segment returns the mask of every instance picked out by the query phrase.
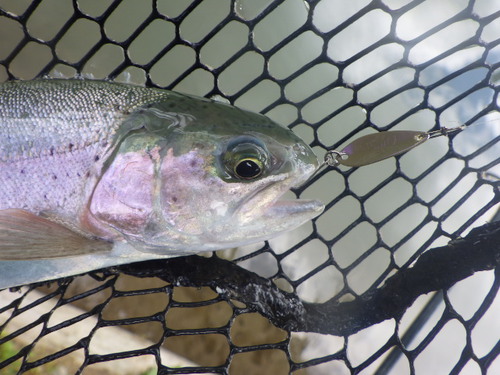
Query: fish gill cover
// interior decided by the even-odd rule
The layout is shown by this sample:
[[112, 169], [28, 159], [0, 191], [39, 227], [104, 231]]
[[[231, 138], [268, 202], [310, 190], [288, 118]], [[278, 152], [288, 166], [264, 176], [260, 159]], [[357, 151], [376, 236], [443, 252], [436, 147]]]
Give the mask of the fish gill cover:
[[340, 150], [355, 138], [378, 131], [403, 130], [429, 131], [466, 124], [465, 131], [429, 141], [403, 155], [360, 168], [325, 169], [290, 195], [324, 201], [325, 213], [297, 230], [261, 244], [220, 252], [209, 258], [194, 256], [114, 267], [85, 275], [0, 292], [0, 373], [149, 374], [213, 373], [228, 374], [418, 374], [498, 373], [500, 369], [500, 309], [498, 264], [499, 230], [495, 220], [499, 202], [500, 118], [498, 113], [500, 78], [500, 4], [494, 0], [407, 0], [309, 1], [295, 0], [111, 1], [4, 1], [0, 1], [0, 81], [46, 77], [103, 79], [169, 89], [220, 100], [263, 114], [295, 131], [321, 157], [330, 149]]

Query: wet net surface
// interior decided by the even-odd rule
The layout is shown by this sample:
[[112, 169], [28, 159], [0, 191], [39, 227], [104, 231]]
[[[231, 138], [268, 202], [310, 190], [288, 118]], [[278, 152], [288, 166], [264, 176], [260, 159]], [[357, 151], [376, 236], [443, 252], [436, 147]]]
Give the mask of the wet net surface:
[[[338, 306], [376, 293], [384, 281], [403, 272], [422, 255], [494, 219], [499, 200], [500, 118], [498, 113], [500, 77], [500, 4], [496, 1], [414, 1], [402, 0], [370, 1], [245, 1], [215, 0], [193, 1], [0, 1], [0, 80], [31, 79], [43, 76], [62, 77], [80, 76], [156, 86], [220, 99], [265, 114], [292, 129], [312, 146], [320, 158], [330, 148], [342, 149], [351, 139], [377, 131], [409, 129], [426, 131], [466, 124], [468, 128], [455, 136], [435, 138], [404, 155], [362, 168], [326, 170], [294, 194], [325, 201], [325, 213], [300, 229], [265, 243], [217, 253], [217, 258], [181, 258], [180, 263], [156, 262], [114, 269], [0, 293], [0, 374], [59, 374], [182, 374], [191, 373], [272, 374], [491, 374], [500, 373], [500, 320], [499, 277], [494, 263], [459, 274], [453, 253], [436, 263], [454, 282], [443, 283], [408, 302], [403, 312], [368, 325], [355, 324], [340, 333], [327, 330], [332, 301]], [[315, 329], [292, 324], [300, 314], [328, 322]], [[428, 269], [428, 281], [424, 267], [421, 285], [439, 279], [439, 269]], [[402, 288], [392, 295], [396, 304], [410, 290]], [[308, 309], [315, 302], [320, 310]]]

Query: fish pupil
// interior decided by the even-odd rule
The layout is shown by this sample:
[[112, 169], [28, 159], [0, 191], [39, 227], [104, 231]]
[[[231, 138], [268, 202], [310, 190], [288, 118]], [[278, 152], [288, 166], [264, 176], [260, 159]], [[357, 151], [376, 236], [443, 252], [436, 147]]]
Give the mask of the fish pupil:
[[248, 179], [254, 178], [260, 175], [262, 171], [260, 165], [256, 162], [250, 159], [246, 159], [241, 161], [236, 165], [235, 171], [237, 175], [241, 178]]

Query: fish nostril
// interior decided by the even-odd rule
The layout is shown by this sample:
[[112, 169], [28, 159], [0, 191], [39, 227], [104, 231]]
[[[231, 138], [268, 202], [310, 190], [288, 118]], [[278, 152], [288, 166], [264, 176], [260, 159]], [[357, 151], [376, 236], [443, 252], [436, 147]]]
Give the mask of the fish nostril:
[[306, 149], [304, 145], [305, 144], [299, 143], [295, 143], [292, 147], [292, 149], [295, 153], [304, 154], [306, 153]]
[[315, 163], [317, 158], [313, 150], [305, 143], [301, 142], [296, 142], [298, 143], [294, 143], [291, 147], [292, 151], [300, 158], [308, 162]]

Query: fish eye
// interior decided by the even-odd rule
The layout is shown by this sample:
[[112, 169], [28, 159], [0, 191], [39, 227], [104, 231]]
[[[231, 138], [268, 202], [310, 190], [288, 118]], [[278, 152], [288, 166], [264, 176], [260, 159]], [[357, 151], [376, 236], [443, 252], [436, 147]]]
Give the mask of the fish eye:
[[247, 137], [238, 137], [228, 144], [226, 150], [221, 156], [221, 162], [228, 178], [234, 180], [242, 181], [243, 180], [249, 181], [255, 179], [264, 174], [268, 165], [269, 156], [265, 146], [260, 140]]
[[262, 173], [263, 169], [263, 165], [261, 161], [257, 159], [253, 158], [244, 158], [237, 162], [234, 168], [234, 175], [242, 179], [252, 179], [258, 177]]

